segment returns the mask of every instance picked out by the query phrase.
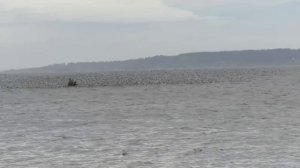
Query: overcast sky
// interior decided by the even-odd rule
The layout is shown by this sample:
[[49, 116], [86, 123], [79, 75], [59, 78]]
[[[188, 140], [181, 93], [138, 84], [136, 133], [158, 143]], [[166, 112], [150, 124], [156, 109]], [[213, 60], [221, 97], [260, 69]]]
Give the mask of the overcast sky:
[[185, 52], [208, 51], [253, 49], [274, 48], [300, 48], [300, 0], [0, 0], [0, 70], [42, 66], [55, 63], [120, 60], [161, 55], [174, 55]]

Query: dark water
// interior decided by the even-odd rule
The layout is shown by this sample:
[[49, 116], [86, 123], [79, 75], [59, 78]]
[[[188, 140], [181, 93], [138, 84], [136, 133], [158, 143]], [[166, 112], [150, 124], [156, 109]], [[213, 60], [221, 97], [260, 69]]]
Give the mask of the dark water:
[[170, 70], [166, 71], [162, 70], [150, 71], [127, 71], [95, 73], [52, 74], [9, 74], [11, 75], [0, 74], [0, 87], [5, 88], [57, 88], [66, 87], [70, 77], [78, 82], [79, 87], [92, 87], [115, 86], [139, 86], [144, 85], [183, 84], [205, 84], [227, 82], [235, 83], [246, 82], [262, 78], [266, 79], [276, 75], [282, 75], [283, 71], [282, 69], [268, 68], [252, 69], [222, 69], [200, 70]]
[[[87, 87], [73, 88], [40, 89], [36, 88], [8, 89], [4, 86], [0, 91], [0, 167], [54, 168], [52, 167], [77, 168], [89, 167], [94, 168], [121, 168], [128, 167], [132, 168], [151, 167], [176, 168], [199, 167], [224, 167], [295, 168], [300, 167], [300, 84], [298, 80], [300, 73], [295, 72], [283, 75], [251, 75], [248, 71], [242, 79], [254, 79], [245, 81], [235, 82], [229, 80], [220, 82], [195, 84], [181, 84], [145, 85], [114, 87], [109, 86], [92, 88]], [[23, 75], [22, 80], [27, 79]]]

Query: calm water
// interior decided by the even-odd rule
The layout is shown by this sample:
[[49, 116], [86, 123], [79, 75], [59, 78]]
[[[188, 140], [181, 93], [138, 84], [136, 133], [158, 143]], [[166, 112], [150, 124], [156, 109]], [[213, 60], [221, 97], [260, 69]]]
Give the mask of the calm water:
[[51, 168], [55, 167], [72, 168], [140, 168], [144, 167], [163, 168], [225, 167], [294, 168], [300, 167], [300, 90], [299, 73], [292, 73], [286, 76], [276, 76], [266, 79], [235, 83], [229, 82], [223, 82], [200, 84], [154, 85], [140, 86], [81, 88], [31, 89], [0, 89], [0, 167], [27, 168]]

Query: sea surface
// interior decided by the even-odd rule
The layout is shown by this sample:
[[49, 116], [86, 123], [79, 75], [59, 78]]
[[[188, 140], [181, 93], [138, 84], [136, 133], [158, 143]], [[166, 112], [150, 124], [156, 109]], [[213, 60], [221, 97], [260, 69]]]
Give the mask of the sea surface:
[[[121, 72], [94, 74], [36, 75], [0, 75], [0, 167], [7, 168], [225, 168], [300, 168], [300, 70], [295, 69], [291, 70], [257, 69], [245, 70], [237, 69], [235, 70], [200, 71], [167, 71], [139, 72]], [[70, 76], [78, 81], [80, 87], [72, 88], [66, 88], [65, 84]]]

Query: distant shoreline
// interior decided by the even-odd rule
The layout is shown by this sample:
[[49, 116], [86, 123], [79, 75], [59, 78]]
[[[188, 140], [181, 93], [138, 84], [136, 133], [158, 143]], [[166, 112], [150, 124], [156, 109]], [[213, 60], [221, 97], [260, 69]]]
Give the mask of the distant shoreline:
[[85, 73], [102, 72], [119, 71], [132, 71], [155, 70], [197, 69], [220, 69], [224, 68], [267, 67], [300, 66], [300, 49], [270, 49], [268, 50], [247, 50], [231, 51], [209, 52], [203, 52], [187, 53], [174, 56], [166, 56], [162, 55], [151, 57], [121, 61], [101, 62], [85, 62], [79, 63], [57, 64], [47, 66], [43, 67], [4, 71], [3, 73], [74, 73], [78, 72]]

